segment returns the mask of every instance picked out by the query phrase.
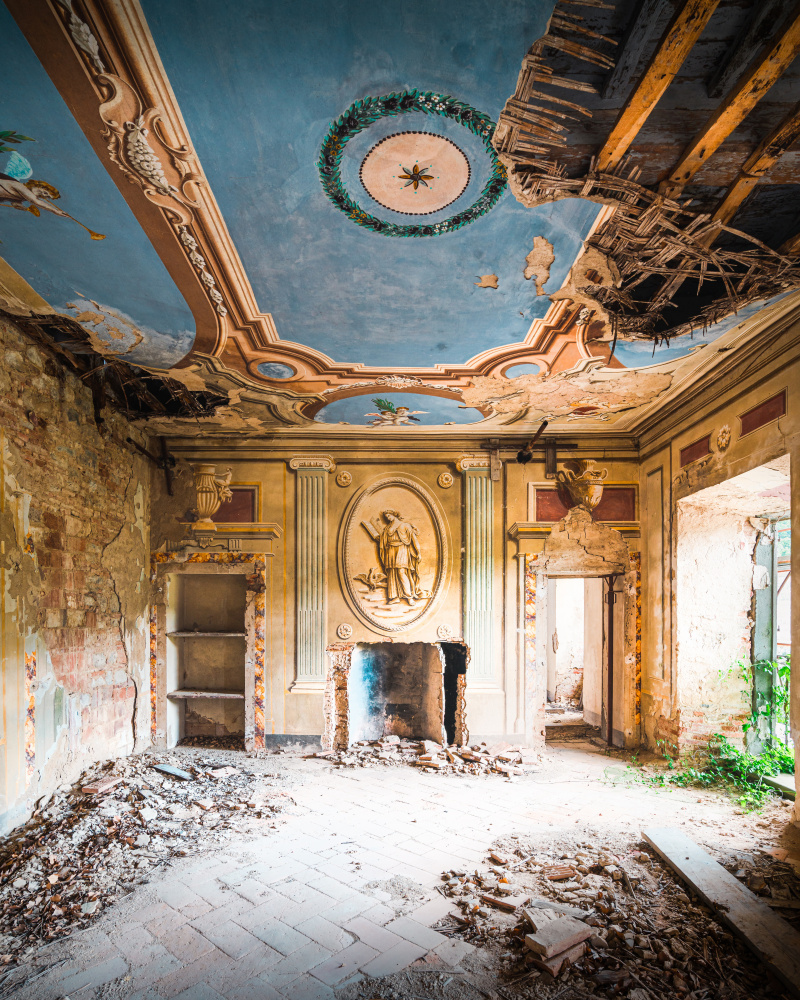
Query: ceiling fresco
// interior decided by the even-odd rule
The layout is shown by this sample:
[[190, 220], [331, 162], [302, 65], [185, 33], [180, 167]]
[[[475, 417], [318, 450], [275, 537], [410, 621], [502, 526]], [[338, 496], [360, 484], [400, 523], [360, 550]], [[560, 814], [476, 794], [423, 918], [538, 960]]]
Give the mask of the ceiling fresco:
[[[735, 52], [737, 19], [712, 22], [702, 69], [692, 49], [708, 20], [673, 33], [667, 14], [647, 22], [645, 3], [598, 4], [595, 0], [506, 0], [488, 7], [473, 0], [388, 4], [195, 0], [8, 0], [0, 15], [5, 150], [0, 155], [0, 307], [21, 316], [51, 313], [72, 317], [97, 353], [168, 372], [185, 390], [229, 399], [218, 418], [249, 432], [282, 425], [329, 433], [425, 433], [429, 427], [520, 434], [542, 417], [586, 430], [626, 426], [714, 363], [723, 352], [757, 334], [762, 308], [774, 309], [800, 279], [792, 240], [746, 232], [729, 226], [745, 195], [799, 132], [781, 95], [766, 115], [770, 137], [753, 128], [720, 158], [727, 193], [718, 209], [705, 167], [687, 200], [675, 169], [663, 191], [656, 182], [715, 104], [692, 95], [728, 51]], [[629, 106], [646, 120], [661, 99], [642, 83], [674, 37], [681, 39], [688, 76], [680, 82], [692, 126], [684, 137], [668, 115], [627, 158], [619, 134]], [[791, 188], [792, 171], [783, 170], [769, 194]], [[764, 66], [773, 66], [777, 44], [767, 31]], [[651, 138], [662, 129], [671, 141], [668, 155]], [[754, 175], [739, 171], [749, 152]]]
[[467, 407], [459, 400], [408, 392], [395, 393], [381, 393], [377, 395], [361, 395], [339, 400], [324, 406], [314, 417], [318, 422], [386, 428], [391, 427], [407, 428], [418, 426], [471, 424], [482, 420], [488, 415], [472, 407]]
[[[0, 255], [56, 311], [82, 318], [97, 344], [113, 349], [130, 360], [166, 368], [181, 359], [190, 349], [194, 340], [194, 318], [151, 244], [6, 8], [0, 5], [0, 91], [2, 95], [2, 127], [29, 136], [0, 157]], [[18, 200], [32, 194], [33, 181], [44, 182], [44, 205]], [[68, 212], [77, 222], [55, 213]], [[93, 240], [84, 225], [100, 237]], [[23, 211], [9, 210], [22, 204]]]
[[[190, 5], [144, 0], [143, 9], [193, 141], [261, 308], [271, 313], [280, 339], [307, 344], [339, 362], [398, 367], [425, 367], [440, 363], [462, 363], [489, 348], [523, 340], [533, 320], [544, 316], [550, 303], [522, 273], [535, 236], [546, 237], [556, 253], [546, 291], [559, 289], [599, 209], [581, 200], [530, 212], [502, 188], [493, 207], [459, 229], [418, 236], [389, 236], [354, 222], [329, 199], [321, 182], [319, 161], [333, 122], [353, 116], [353, 104], [373, 102], [340, 143], [339, 187], [369, 216], [392, 226], [430, 230], [474, 207], [492, 176], [496, 160], [484, 133], [477, 134], [452, 115], [455, 103], [467, 109], [471, 126], [496, 116], [514, 84], [525, 40], [543, 29], [552, 9], [547, 0], [486, 5], [475, 0], [444, 0], [436, 5], [433, 31], [430, 4], [417, 0], [399, 5], [313, 2], [266, 5], [258, 0], [245, 0], [223, 17], [217, 0], [201, 0]], [[424, 220], [403, 211], [407, 204], [391, 203], [362, 173], [378, 172], [373, 160], [387, 142], [394, 146], [397, 161], [384, 163], [385, 183], [416, 165], [449, 172], [415, 194], [418, 200], [429, 197]], [[404, 111], [399, 95], [415, 91], [449, 96], [449, 102], [416, 96]], [[481, 288], [475, 284], [486, 272], [498, 275], [498, 288]], [[427, 142], [417, 154], [407, 132]], [[416, 197], [398, 184], [395, 199]]]

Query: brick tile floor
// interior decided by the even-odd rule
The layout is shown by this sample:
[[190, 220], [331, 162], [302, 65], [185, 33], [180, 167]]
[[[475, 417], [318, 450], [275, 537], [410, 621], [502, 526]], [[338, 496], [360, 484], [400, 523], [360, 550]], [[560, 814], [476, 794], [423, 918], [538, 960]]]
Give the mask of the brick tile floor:
[[441, 936], [433, 927], [452, 907], [434, 888], [443, 869], [480, 863], [495, 836], [577, 830], [575, 823], [613, 823], [615, 830], [629, 832], [649, 822], [680, 822], [680, 793], [667, 797], [648, 796], [641, 788], [607, 784], [600, 795], [597, 783], [609, 762], [604, 756], [577, 749], [552, 750], [547, 770], [508, 781], [498, 777], [471, 778], [433, 774], [403, 767], [340, 769], [290, 753], [269, 760], [287, 776], [293, 802], [283, 814], [283, 823], [265, 835], [244, 837], [180, 860], [150, 883], [106, 910], [91, 927], [43, 950], [40, 968], [53, 968], [13, 994], [16, 1000], [57, 1000], [75, 991], [80, 1000], [99, 1000], [105, 996], [162, 1000], [333, 1000], [333, 990], [361, 975], [387, 976], [422, 958], [445, 969], [456, 968], [474, 951], [471, 945]]

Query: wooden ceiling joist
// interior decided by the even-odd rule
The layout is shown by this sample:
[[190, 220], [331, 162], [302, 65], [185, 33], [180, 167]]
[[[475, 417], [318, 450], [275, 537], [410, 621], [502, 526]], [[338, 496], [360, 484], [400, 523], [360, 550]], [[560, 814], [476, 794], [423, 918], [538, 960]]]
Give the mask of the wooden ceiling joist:
[[760, 0], [754, 6], [746, 23], [733, 44], [729, 53], [707, 84], [707, 95], [712, 98], [721, 98], [736, 81], [746, 67], [750, 64], [773, 33], [785, 10], [785, 0]]
[[637, 86], [622, 109], [608, 139], [598, 155], [597, 169], [602, 172], [613, 170], [620, 162], [658, 102], [666, 91], [707, 24], [720, 0], [684, 0], [670, 23]]
[[751, 64], [734, 88], [685, 149], [664, 185], [664, 189], [673, 195], [691, 179], [769, 90], [800, 52], [800, 5], [797, 5], [785, 24], [781, 35], [767, 46]]
[[622, 42], [622, 47], [615, 67], [610, 74], [600, 95], [606, 100], [625, 90], [630, 83], [646, 47], [653, 34], [653, 26], [665, 10], [672, 7], [670, 0], [642, 0], [638, 10], [633, 18]]
[[729, 223], [760, 179], [800, 137], [800, 101], [783, 120], [760, 144], [743, 165], [736, 179], [728, 189], [712, 218], [725, 224]]

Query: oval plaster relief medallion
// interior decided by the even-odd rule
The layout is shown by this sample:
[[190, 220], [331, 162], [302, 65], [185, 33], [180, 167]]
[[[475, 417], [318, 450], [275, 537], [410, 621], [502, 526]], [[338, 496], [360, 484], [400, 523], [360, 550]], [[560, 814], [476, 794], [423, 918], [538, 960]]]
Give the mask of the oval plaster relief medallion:
[[449, 553], [446, 524], [438, 501], [425, 488], [421, 482], [410, 476], [396, 476], [381, 479], [363, 488], [352, 500], [342, 522], [339, 539], [339, 573], [343, 592], [354, 612], [373, 630], [388, 633], [400, 632], [416, 625], [431, 612], [443, 593], [449, 566]]
[[725, 451], [729, 447], [731, 440], [731, 430], [729, 425], [724, 425], [718, 433], [716, 441], [718, 450], [721, 451]]
[[448, 472], [444, 472], [439, 475], [437, 481], [439, 486], [443, 489], [449, 489], [453, 484], [454, 480], [452, 474]]
[[343, 623], [338, 626], [337, 631], [337, 636], [341, 639], [345, 640], [351, 638], [353, 633], [353, 627], [348, 623]]
[[351, 485], [352, 481], [352, 475], [346, 471], [342, 471], [337, 474], [336, 479], [337, 484], [341, 487], [347, 487]]

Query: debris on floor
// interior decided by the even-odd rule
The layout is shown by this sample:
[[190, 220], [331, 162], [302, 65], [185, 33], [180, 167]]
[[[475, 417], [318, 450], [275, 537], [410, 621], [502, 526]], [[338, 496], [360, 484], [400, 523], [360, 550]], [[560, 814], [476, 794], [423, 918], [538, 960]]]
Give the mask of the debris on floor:
[[10, 834], [0, 847], [0, 964], [21, 963], [36, 946], [67, 934], [98, 916], [101, 910], [151, 878], [174, 857], [202, 851], [236, 833], [269, 831], [288, 796], [265, 781], [266, 775], [251, 773], [246, 757], [240, 766], [225, 765], [206, 751], [149, 751], [88, 769], [73, 785], [64, 785], [38, 801], [30, 821]]
[[309, 756], [323, 759], [333, 764], [346, 766], [407, 765], [416, 766], [445, 773], [479, 774], [484, 773], [496, 773], [509, 778], [529, 772], [541, 762], [541, 755], [531, 748], [503, 743], [490, 744], [483, 743], [466, 746], [447, 746], [428, 740], [408, 740], [395, 735], [390, 735], [377, 740], [365, 740], [354, 743], [345, 750], [319, 751]]
[[[454, 870], [443, 873], [440, 893], [455, 900], [462, 913], [451, 917], [436, 930], [495, 951], [508, 987], [513, 985], [515, 995], [556, 996], [568, 984], [576, 996], [616, 995], [639, 998], [690, 997], [694, 1000], [726, 997], [747, 1000], [788, 996], [784, 986], [768, 975], [765, 969], [674, 876], [668, 866], [644, 842], [621, 849], [588, 842], [573, 844], [569, 852], [527, 846], [514, 837], [495, 847], [478, 871]], [[776, 886], [783, 896], [800, 899], [800, 878], [796, 876]], [[782, 877], [788, 866], [765, 855], [761, 863], [779, 865]]]

